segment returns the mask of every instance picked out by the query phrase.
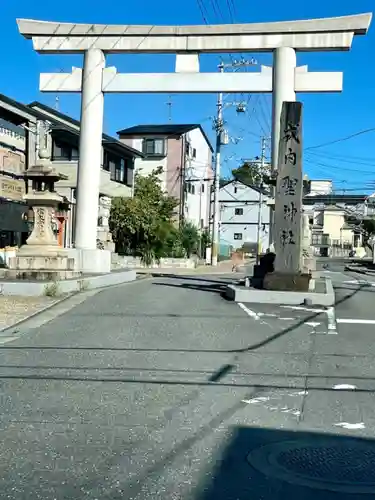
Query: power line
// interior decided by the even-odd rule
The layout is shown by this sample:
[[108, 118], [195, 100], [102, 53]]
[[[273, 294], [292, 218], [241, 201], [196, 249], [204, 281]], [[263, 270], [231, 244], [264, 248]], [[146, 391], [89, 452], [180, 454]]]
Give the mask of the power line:
[[323, 159], [331, 159], [340, 162], [349, 163], [353, 163], [371, 166], [375, 166], [375, 158], [365, 157], [346, 155], [338, 155], [329, 153], [319, 152], [313, 151], [315, 152], [308, 152], [309, 155], [313, 155]]
[[305, 147], [305, 151], [313, 149], [315, 149], [328, 146], [334, 144], [346, 141], [361, 135], [375, 131], [375, 127], [367, 129], [366, 129], [342, 138], [338, 139], [328, 142], [306, 148]]

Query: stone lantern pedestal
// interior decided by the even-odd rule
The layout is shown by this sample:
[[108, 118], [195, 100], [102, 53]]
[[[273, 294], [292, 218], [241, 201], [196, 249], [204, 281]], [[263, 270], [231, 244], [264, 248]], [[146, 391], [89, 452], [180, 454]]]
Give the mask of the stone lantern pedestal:
[[8, 277], [20, 279], [49, 280], [58, 280], [79, 277], [81, 273], [74, 270], [75, 268], [74, 258], [68, 256], [67, 252], [59, 245], [52, 226], [55, 211], [63, 198], [54, 191], [54, 184], [63, 177], [56, 172], [48, 159], [41, 157], [37, 164], [26, 171], [25, 176], [32, 184], [31, 190], [26, 194], [24, 198], [32, 209], [34, 222], [32, 231], [25, 245], [20, 248], [16, 256], [9, 260]]

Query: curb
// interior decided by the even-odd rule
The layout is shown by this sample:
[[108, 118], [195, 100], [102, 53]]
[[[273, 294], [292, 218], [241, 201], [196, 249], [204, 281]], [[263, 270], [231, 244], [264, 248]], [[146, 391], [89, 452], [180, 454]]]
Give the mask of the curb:
[[74, 292], [76, 293], [71, 293], [61, 298], [56, 300], [50, 304], [47, 305], [41, 309], [36, 311], [22, 319], [19, 320], [12, 324], [0, 329], [0, 333], [4, 332], [12, 328], [14, 328], [33, 318], [42, 313], [47, 311], [57, 305], [67, 300], [80, 292]]
[[[74, 291], [76, 292], [69, 293], [42, 308], [23, 318], [10, 325], [0, 328], [0, 334], [8, 330], [16, 327], [30, 320], [56, 306], [66, 301], [72, 297], [79, 294], [85, 293], [85, 291]], [[133, 281], [126, 282], [119, 284], [109, 285], [99, 288], [87, 291], [95, 291], [99, 292], [107, 288], [120, 286], [127, 284], [132, 284], [142, 280], [153, 278], [149, 275], [145, 275]]]
[[329, 278], [325, 278], [326, 288], [325, 293], [312, 292], [308, 291], [306, 292], [284, 291], [262, 290], [251, 288], [245, 288], [234, 285], [227, 285], [225, 292], [225, 297], [230, 301], [244, 303], [257, 303], [281, 305], [293, 305], [295, 306], [303, 304], [307, 301], [309, 301], [310, 305], [317, 306], [332, 307], [335, 303], [335, 296], [332, 282]]

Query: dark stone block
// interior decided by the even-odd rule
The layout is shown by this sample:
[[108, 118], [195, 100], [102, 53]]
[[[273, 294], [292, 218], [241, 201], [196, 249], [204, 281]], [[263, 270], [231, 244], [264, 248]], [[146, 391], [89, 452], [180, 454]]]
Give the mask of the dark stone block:
[[309, 290], [309, 283], [311, 278], [310, 274], [283, 273], [277, 272], [267, 274], [264, 278], [263, 283], [263, 288], [267, 290], [284, 291], [300, 291], [304, 292]]

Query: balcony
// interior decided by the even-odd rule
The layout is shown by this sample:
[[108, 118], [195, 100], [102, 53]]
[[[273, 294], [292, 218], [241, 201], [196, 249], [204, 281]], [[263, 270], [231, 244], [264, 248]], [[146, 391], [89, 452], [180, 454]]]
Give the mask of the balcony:
[[326, 248], [330, 246], [330, 239], [329, 234], [325, 234], [319, 233], [317, 234], [312, 234], [311, 245], [315, 247]]

